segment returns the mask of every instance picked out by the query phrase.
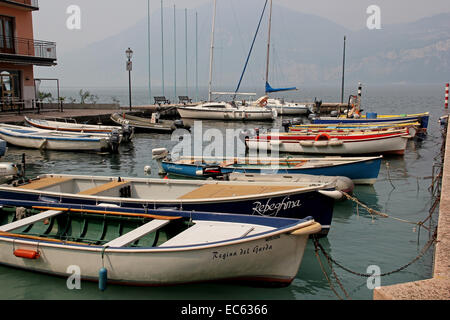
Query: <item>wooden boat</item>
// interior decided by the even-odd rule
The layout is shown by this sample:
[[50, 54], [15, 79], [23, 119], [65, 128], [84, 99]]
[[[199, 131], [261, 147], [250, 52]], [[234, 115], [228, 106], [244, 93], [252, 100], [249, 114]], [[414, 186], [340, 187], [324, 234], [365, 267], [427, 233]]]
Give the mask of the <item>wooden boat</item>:
[[59, 121], [54, 121], [39, 119], [32, 119], [25, 116], [25, 120], [28, 125], [41, 129], [52, 130], [70, 132], [85, 133], [100, 134], [106, 134], [108, 135], [114, 132], [118, 132], [123, 136], [122, 141], [131, 141], [134, 134], [132, 129], [128, 125], [118, 126], [93, 125], [85, 124], [80, 124], [75, 122]]
[[[110, 208], [66, 206], [62, 208], [22, 207], [4, 207], [11, 202], [0, 198], [0, 223], [0, 264], [21, 269], [63, 277], [72, 275], [69, 265], [79, 267], [81, 280], [98, 281], [101, 289], [107, 283], [126, 285], [139, 285], [156, 286], [215, 281], [232, 281], [240, 283], [254, 282], [263, 285], [288, 286], [298, 273], [309, 236], [320, 231], [321, 226], [312, 219], [292, 219], [267, 217], [164, 210], [150, 210], [145, 214], [121, 212]], [[27, 211], [34, 214], [20, 220], [16, 218]]]
[[124, 113], [121, 114], [117, 113], [113, 113], [110, 118], [114, 123], [121, 125], [127, 125], [133, 128], [138, 132], [153, 132], [170, 133], [178, 129], [189, 129], [189, 127], [184, 125], [182, 120], [178, 120], [173, 121], [171, 120], [162, 120], [155, 118], [151, 119], [149, 118], [139, 117], [131, 115]]
[[[12, 125], [0, 124], [0, 137], [10, 144], [21, 147], [48, 150], [73, 151], [83, 151], [106, 150], [110, 149], [117, 150], [116, 147], [111, 146], [110, 142], [112, 142], [110, 137], [103, 135], [85, 134], [64, 132]], [[121, 140], [117, 140], [115, 145], [119, 144]]]
[[374, 184], [378, 177], [382, 160], [382, 156], [372, 157], [343, 157], [309, 158], [294, 158], [290, 157], [282, 158], [263, 158], [251, 157], [235, 158], [181, 157], [175, 161], [171, 159], [167, 149], [162, 148], [153, 150], [153, 159], [156, 160], [160, 167], [161, 173], [166, 173], [194, 178], [205, 178], [234, 173], [259, 174], [298, 174], [322, 176], [342, 176], [350, 178], [356, 184]]
[[410, 121], [419, 122], [422, 130], [426, 132], [428, 126], [429, 118], [429, 112], [424, 113], [413, 114], [393, 115], [378, 115], [374, 113], [367, 113], [367, 115], [361, 115], [359, 118], [343, 116], [337, 117], [323, 117], [311, 119], [313, 124], [358, 124], [391, 122], [402, 121]]
[[46, 174], [25, 184], [0, 185], [0, 198], [9, 199], [25, 202], [30, 201], [41, 205], [66, 204], [96, 205], [103, 203], [111, 205], [117, 208], [126, 208], [144, 210], [169, 208], [189, 211], [220, 212], [237, 214], [271, 216], [294, 218], [303, 218], [311, 216], [323, 226], [323, 235], [329, 231], [332, 219], [334, 200], [340, 198], [342, 194], [329, 185], [309, 183], [263, 182], [265, 183], [197, 180], [174, 180], [134, 178], [104, 177], [74, 175]]
[[193, 106], [181, 106], [176, 108], [182, 118], [219, 120], [242, 121], [249, 121], [253, 120], [262, 121], [273, 121], [277, 116], [276, 111], [261, 107], [255, 106], [238, 106], [238, 105], [226, 102], [209, 102]]
[[373, 132], [356, 134], [337, 135], [325, 133], [320, 133], [316, 135], [299, 135], [295, 133], [286, 133], [261, 135], [246, 139], [246, 144], [249, 149], [254, 150], [274, 150], [285, 153], [296, 153], [317, 154], [338, 155], [385, 154], [392, 154], [403, 155], [407, 145], [407, 140], [411, 137], [406, 129], [404, 131], [389, 133], [371, 133]]
[[420, 130], [420, 122], [411, 122], [399, 123], [393, 122], [395, 123], [384, 123], [362, 124], [337, 124], [333, 125], [321, 124], [313, 125], [315, 124], [303, 125], [295, 125], [291, 127], [288, 126], [288, 131], [296, 133], [317, 134], [321, 132], [328, 132], [326, 133], [336, 132], [340, 134], [353, 133], [360, 131], [369, 132], [392, 132], [398, 130], [408, 129], [409, 135], [414, 138]]

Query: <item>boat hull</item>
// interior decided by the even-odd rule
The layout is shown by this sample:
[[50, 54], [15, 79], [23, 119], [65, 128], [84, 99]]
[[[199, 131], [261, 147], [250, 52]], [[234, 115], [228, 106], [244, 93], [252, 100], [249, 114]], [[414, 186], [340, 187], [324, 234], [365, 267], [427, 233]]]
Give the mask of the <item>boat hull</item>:
[[[69, 278], [74, 272], [74, 267], [79, 270], [81, 280], [99, 281], [99, 270], [103, 267], [107, 269], [107, 282], [116, 284], [158, 286], [213, 281], [253, 281], [271, 285], [288, 286], [296, 276], [303, 258], [308, 238], [310, 233], [292, 234], [313, 225], [314, 221], [304, 221], [296, 224], [283, 223], [285, 226], [247, 236], [195, 244], [181, 242], [175, 245], [170, 244], [170, 240], [155, 247], [106, 247], [98, 245], [83, 245], [78, 243], [48, 240], [44, 238], [22, 237], [8, 233], [0, 233], [0, 264], [12, 267]], [[14, 254], [18, 251], [33, 251], [38, 254], [34, 259]], [[232, 218], [219, 218], [227, 221], [222, 228], [226, 228]], [[210, 220], [217, 225], [217, 217]], [[203, 213], [196, 213], [193, 217], [198, 216]]]
[[313, 124], [352, 124], [371, 123], [369, 124], [378, 123], [391, 122], [402, 121], [400, 122], [409, 121], [416, 121], [420, 122], [422, 130], [427, 130], [429, 120], [429, 116], [428, 112], [423, 114], [419, 114], [399, 116], [379, 116], [376, 118], [372, 119], [364, 117], [360, 118], [348, 118], [342, 117], [338, 118], [334, 117], [324, 117], [311, 120]]
[[383, 154], [388, 154], [403, 155], [406, 148], [409, 136], [407, 135], [396, 135], [394, 136], [382, 137], [378, 138], [359, 140], [344, 140], [340, 145], [333, 145], [328, 141], [305, 141], [292, 139], [290, 140], [269, 140], [258, 138], [246, 139], [246, 145], [251, 150], [277, 150], [284, 153], [324, 154], [329, 155], [360, 155]]
[[242, 121], [246, 121], [257, 120], [262, 121], [264, 120], [269, 121], [273, 121], [273, 113], [270, 111], [256, 111], [234, 110], [218, 110], [196, 109], [192, 107], [178, 107], [177, 109], [179, 113], [182, 118], [200, 119], [209, 120], [219, 120]]
[[27, 148], [50, 150], [73, 151], [81, 151], [102, 150], [110, 148], [107, 139], [90, 139], [90, 140], [74, 138], [66, 139], [62, 138], [58, 139], [49, 138], [45, 137], [35, 137], [31, 138], [9, 135], [0, 131], [0, 137], [9, 143], [16, 146]]
[[[352, 179], [355, 184], [374, 184], [378, 177], [380, 169], [382, 158], [373, 158], [369, 160], [358, 161], [329, 166], [321, 166], [308, 168], [296, 167], [287, 168], [285, 166], [278, 169], [270, 169], [270, 166], [243, 165], [235, 166], [221, 166], [221, 174], [235, 173], [262, 174], [303, 174], [312, 175], [335, 176], [344, 176]], [[166, 173], [187, 176], [193, 178], [199, 178], [197, 173], [207, 167], [207, 164], [202, 165], [194, 164], [186, 164], [174, 162], [162, 161], [161, 166]]]

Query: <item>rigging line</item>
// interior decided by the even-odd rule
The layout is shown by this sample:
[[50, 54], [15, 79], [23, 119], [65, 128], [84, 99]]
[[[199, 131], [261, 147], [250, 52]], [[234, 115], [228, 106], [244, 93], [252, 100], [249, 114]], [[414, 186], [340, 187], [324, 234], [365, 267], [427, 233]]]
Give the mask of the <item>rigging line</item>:
[[255, 34], [253, 39], [249, 54], [248, 54], [244, 68], [243, 72], [242, 73], [237, 87], [235, 91], [235, 96], [234, 94], [233, 100], [235, 100], [236, 96], [236, 94], [239, 90], [241, 83], [247, 67], [253, 48], [257, 35], [259, 31], [262, 20], [264, 15], [268, 0], [266, 0], [265, 3], [261, 16], [259, 20], [258, 26]]

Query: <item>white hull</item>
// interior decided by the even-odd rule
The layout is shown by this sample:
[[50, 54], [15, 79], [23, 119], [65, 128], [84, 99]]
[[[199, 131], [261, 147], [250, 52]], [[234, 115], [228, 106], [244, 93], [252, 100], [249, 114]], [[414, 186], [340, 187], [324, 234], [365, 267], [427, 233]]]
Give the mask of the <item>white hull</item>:
[[[293, 235], [285, 231], [278, 231], [260, 235], [214, 244], [201, 244], [197, 246], [189, 246], [189, 243], [181, 243], [176, 246], [161, 246], [154, 248], [110, 248], [75, 245], [9, 238], [0, 236], [0, 260], [2, 264], [33, 271], [68, 277], [73, 274], [67, 269], [71, 266], [79, 266], [81, 273], [81, 278], [97, 281], [99, 277], [99, 271], [102, 266], [102, 250], [104, 254], [104, 266], [108, 272], [108, 282], [135, 285], [162, 285], [233, 279], [264, 281], [274, 281], [289, 284], [297, 274], [301, 263], [309, 234]], [[40, 256], [37, 260], [30, 260], [17, 257], [12, 253], [17, 249], [34, 250], [39, 250]]]
[[399, 136], [379, 138], [355, 141], [344, 140], [341, 144], [333, 144], [333, 141], [312, 141], [276, 140], [272, 141], [253, 139], [248, 139], [246, 143], [250, 150], [278, 150], [279, 152], [294, 153], [319, 154], [335, 154], [344, 155], [349, 154], [353, 155], [362, 154], [381, 154], [385, 153], [404, 154], [409, 136], [404, 134], [403, 136]]
[[267, 108], [274, 109], [277, 111], [278, 115], [304, 115], [308, 113], [309, 111], [307, 107], [305, 106], [297, 106], [293, 107], [287, 106], [269, 106], [268, 104]]
[[252, 110], [239, 109], [233, 110], [210, 110], [202, 108], [190, 107], [184, 107], [182, 108], [178, 108], [178, 112], [182, 118], [186, 118], [210, 120], [237, 120], [241, 121], [260, 120], [273, 120], [274, 118], [272, 111], [268, 110], [264, 110], [260, 111]]

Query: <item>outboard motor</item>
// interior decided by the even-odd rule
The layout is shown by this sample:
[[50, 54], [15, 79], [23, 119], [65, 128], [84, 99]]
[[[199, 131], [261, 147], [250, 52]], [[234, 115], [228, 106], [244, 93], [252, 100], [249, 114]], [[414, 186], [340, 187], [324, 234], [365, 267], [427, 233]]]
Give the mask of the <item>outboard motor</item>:
[[165, 175], [166, 173], [161, 164], [162, 160], [166, 160], [169, 161], [171, 160], [170, 157], [169, 151], [165, 148], [158, 148], [152, 150], [152, 160], [156, 160], [157, 163], [159, 168], [159, 174], [161, 175]]
[[317, 116], [315, 113], [312, 113], [308, 115], [308, 119], [311, 120], [315, 119]]
[[134, 127], [129, 126], [128, 124], [124, 124], [122, 127], [122, 132], [123, 140], [127, 142], [131, 141], [134, 135]]
[[330, 116], [333, 117], [338, 117], [338, 111], [334, 110], [330, 112]]
[[285, 131], [285, 132], [289, 132], [289, 129], [292, 125], [293, 124], [291, 120], [282, 120], [282, 125]]
[[294, 118], [292, 121], [292, 125], [302, 125], [303, 123], [303, 119], [299, 118]]
[[204, 178], [213, 178], [222, 177], [223, 175], [220, 166], [206, 166], [201, 169], [203, 170], [198, 170], [196, 173], [197, 176], [200, 176]]
[[185, 128], [183, 121], [180, 119], [176, 120], [174, 120], [173, 124], [176, 129], [181, 129]]
[[114, 129], [111, 133], [109, 143], [110, 149], [112, 153], [118, 153], [119, 147], [121, 140], [121, 136], [118, 130], [116, 129]]

